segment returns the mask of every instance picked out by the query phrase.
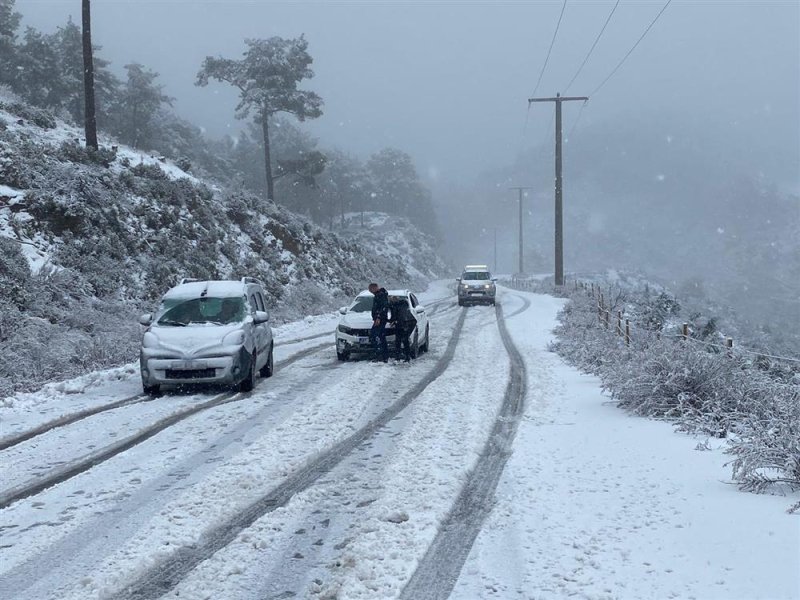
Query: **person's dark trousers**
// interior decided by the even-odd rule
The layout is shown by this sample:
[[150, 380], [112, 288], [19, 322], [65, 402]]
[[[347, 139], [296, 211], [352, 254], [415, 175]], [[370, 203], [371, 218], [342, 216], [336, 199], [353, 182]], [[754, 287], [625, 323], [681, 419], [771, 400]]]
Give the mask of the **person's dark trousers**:
[[389, 352], [386, 338], [385, 323], [382, 319], [379, 325], [374, 325], [370, 330], [370, 340], [375, 354], [375, 358], [379, 358], [378, 354], [380, 351], [380, 357], [384, 362], [388, 361]]
[[397, 325], [396, 328], [396, 336], [395, 341], [396, 349], [399, 353], [402, 345], [403, 356], [407, 362], [411, 358], [410, 345], [410, 329]]

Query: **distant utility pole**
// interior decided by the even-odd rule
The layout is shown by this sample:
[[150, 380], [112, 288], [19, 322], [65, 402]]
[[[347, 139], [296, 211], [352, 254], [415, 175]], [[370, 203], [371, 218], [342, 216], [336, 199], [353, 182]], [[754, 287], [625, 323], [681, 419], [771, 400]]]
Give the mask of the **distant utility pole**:
[[555, 170], [556, 174], [555, 183], [555, 284], [561, 286], [564, 282], [563, 259], [563, 203], [562, 192], [563, 188], [562, 175], [562, 102], [567, 101], [588, 101], [589, 97], [562, 97], [558, 92], [555, 98], [532, 98], [528, 100], [529, 104], [533, 102], [555, 102], [555, 118]]
[[518, 187], [510, 187], [509, 190], [517, 190], [519, 193], [519, 257], [518, 270], [519, 274], [524, 273], [523, 262], [523, 192], [533, 188], [529, 187], [516, 186]]
[[497, 229], [498, 228], [494, 227], [494, 260], [493, 271], [495, 274], [498, 272], [497, 265]]
[[93, 52], [91, 37], [91, 17], [90, 0], [82, 0], [82, 34], [84, 77], [85, 109], [84, 119], [86, 146], [98, 150], [94, 81]]

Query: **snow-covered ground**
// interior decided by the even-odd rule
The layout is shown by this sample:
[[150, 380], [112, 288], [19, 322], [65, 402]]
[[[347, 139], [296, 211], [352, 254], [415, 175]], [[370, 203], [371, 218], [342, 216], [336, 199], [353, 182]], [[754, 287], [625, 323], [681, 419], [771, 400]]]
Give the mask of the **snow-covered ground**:
[[800, 516], [784, 512], [791, 502], [786, 497], [746, 494], [729, 483], [730, 469], [724, 465], [732, 458], [722, 453], [724, 442], [698, 439], [674, 432], [669, 424], [631, 417], [610, 403], [594, 377], [579, 372], [545, 349], [562, 300], [522, 293], [533, 300], [533, 309], [511, 319], [508, 327], [528, 361], [529, 393], [526, 413], [518, 432], [514, 450], [498, 487], [497, 504], [473, 548], [452, 598], [692, 598], [703, 599], [800, 598]]
[[[451, 515], [454, 499], [484, 474], [476, 473], [514, 368], [491, 307], [457, 308], [450, 282], [438, 282], [420, 296], [431, 318], [432, 350], [410, 365], [336, 361], [332, 334], [338, 314], [313, 316], [275, 329], [277, 374], [246, 397], [233, 394], [122, 452], [0, 510], [0, 598], [167, 598], [398, 598], [420, 565], [434, 568], [451, 557], [426, 554], [443, 523], [456, 517], [481, 528], [457, 580], [432, 586], [427, 597], [480, 598], [799, 598], [800, 518], [786, 514], [787, 498], [744, 494], [726, 483], [725, 457], [718, 448], [696, 450], [699, 440], [675, 432], [666, 424], [633, 418], [608, 403], [595, 379], [578, 373], [546, 349], [562, 300], [502, 289], [500, 298], [508, 331], [525, 364], [527, 391], [525, 409], [504, 471], [489, 483], [497, 486], [496, 503], [471, 515]], [[189, 407], [214, 400], [221, 392], [200, 390], [104, 411], [1, 450], [0, 494]], [[17, 395], [0, 408], [0, 441], [60, 417], [136, 395], [140, 389], [135, 365], [49, 386], [37, 394]], [[486, 519], [476, 513], [491, 509]]]

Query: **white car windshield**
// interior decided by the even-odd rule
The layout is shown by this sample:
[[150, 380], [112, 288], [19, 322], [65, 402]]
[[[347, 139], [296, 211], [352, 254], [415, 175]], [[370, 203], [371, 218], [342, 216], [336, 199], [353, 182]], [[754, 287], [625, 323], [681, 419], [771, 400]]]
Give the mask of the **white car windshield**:
[[355, 301], [353, 305], [349, 309], [350, 312], [370, 312], [372, 309], [374, 296], [359, 296]]
[[192, 299], [168, 299], [163, 301], [161, 308], [161, 314], [157, 321], [159, 326], [184, 326], [196, 324], [205, 325], [205, 324], [224, 325], [243, 321], [245, 316], [244, 302], [242, 297], [217, 298], [212, 296]]
[[465, 272], [462, 276], [462, 280], [489, 280], [491, 275], [487, 272]]

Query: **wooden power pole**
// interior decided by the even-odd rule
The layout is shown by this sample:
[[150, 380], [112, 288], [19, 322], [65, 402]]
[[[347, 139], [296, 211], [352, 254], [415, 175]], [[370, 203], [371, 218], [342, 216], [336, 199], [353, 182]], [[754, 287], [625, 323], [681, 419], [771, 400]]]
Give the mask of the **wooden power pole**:
[[524, 273], [523, 250], [523, 192], [533, 188], [529, 187], [524, 187], [518, 186], [516, 187], [510, 187], [509, 190], [517, 190], [519, 194], [519, 232], [518, 236], [519, 246], [518, 252], [519, 254], [518, 271], [520, 275]]
[[559, 286], [564, 285], [563, 252], [563, 194], [562, 169], [562, 101], [588, 101], [588, 97], [562, 97], [559, 92], [554, 98], [532, 98], [528, 100], [529, 104], [533, 102], [555, 102], [555, 143], [556, 147], [555, 154], [555, 272], [555, 284]]
[[84, 118], [86, 146], [97, 150], [98, 146], [94, 83], [93, 52], [91, 37], [91, 17], [90, 0], [82, 0], [82, 32], [84, 75], [85, 111]]

